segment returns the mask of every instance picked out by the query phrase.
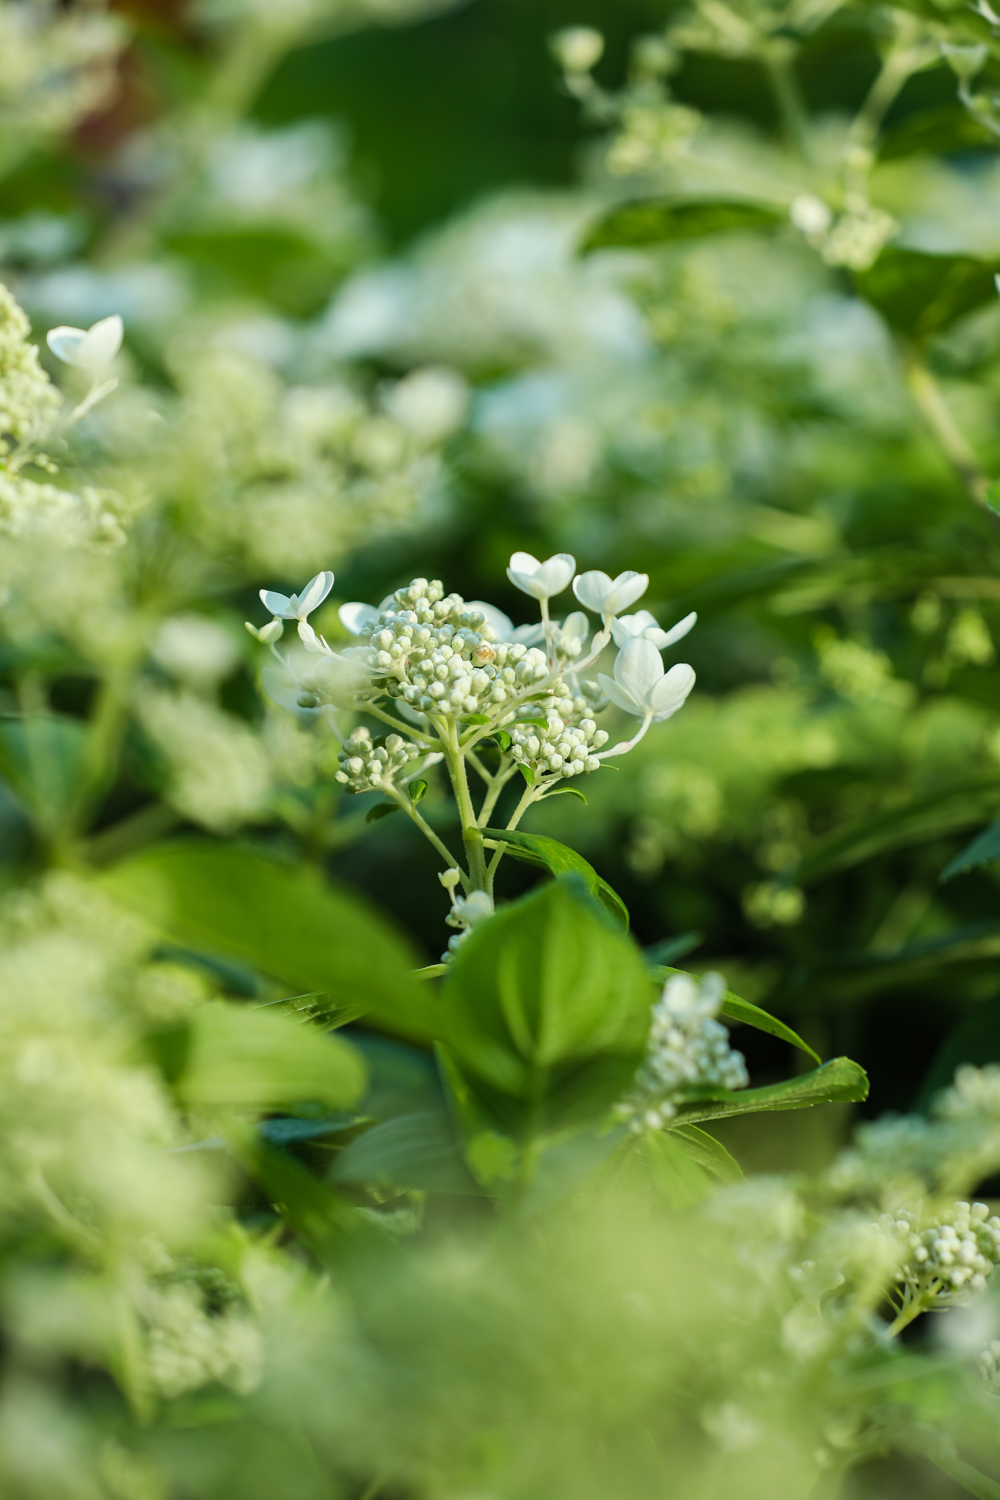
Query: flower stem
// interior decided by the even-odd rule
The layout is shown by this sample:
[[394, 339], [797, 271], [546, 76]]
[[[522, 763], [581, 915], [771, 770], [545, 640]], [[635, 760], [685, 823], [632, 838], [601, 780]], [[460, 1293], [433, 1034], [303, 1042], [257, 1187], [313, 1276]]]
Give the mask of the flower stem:
[[447, 847], [418, 811], [411, 798], [394, 786], [386, 786], [384, 790], [410, 818], [442, 857], [448, 866], [459, 871], [464, 889], [469, 889], [468, 879], [458, 863]]
[[486, 862], [482, 836], [475, 814], [468, 782], [464, 753], [459, 747], [457, 733], [452, 729], [450, 739], [443, 742], [445, 762], [452, 785], [459, 812], [469, 869], [469, 889], [484, 891], [488, 889]]

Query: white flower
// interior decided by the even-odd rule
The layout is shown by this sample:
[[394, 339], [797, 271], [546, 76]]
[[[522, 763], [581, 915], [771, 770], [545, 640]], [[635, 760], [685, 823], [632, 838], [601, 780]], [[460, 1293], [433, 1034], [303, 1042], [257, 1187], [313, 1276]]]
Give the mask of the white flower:
[[366, 633], [377, 623], [379, 616], [379, 610], [368, 604], [360, 602], [348, 602], [338, 608], [338, 615], [340, 622], [349, 633], [355, 636], [360, 636]]
[[614, 621], [611, 628], [615, 644], [622, 648], [630, 639], [642, 638], [648, 640], [661, 651], [683, 638], [693, 627], [697, 621], [697, 613], [691, 612], [668, 631], [662, 630], [649, 610], [642, 610], [635, 614], [622, 616]]
[[641, 718], [659, 722], [671, 717], [684, 703], [695, 682], [695, 673], [688, 664], [677, 664], [665, 673], [659, 651], [651, 642], [640, 637], [627, 642], [616, 657], [613, 680], [604, 674], [598, 674], [598, 682], [605, 695], [618, 707]]
[[628, 569], [613, 580], [606, 574], [600, 571], [590, 571], [580, 575], [574, 580], [573, 591], [577, 598], [585, 607], [602, 616], [606, 623], [623, 609], [635, 602], [645, 592], [649, 581], [648, 576]]
[[570, 554], [558, 554], [541, 563], [531, 555], [523, 552], [515, 552], [511, 557], [507, 575], [511, 582], [521, 591], [539, 600], [545, 600], [563, 591], [569, 583], [575, 570], [575, 560]]
[[77, 366], [93, 377], [110, 365], [120, 349], [124, 331], [122, 318], [116, 314], [100, 320], [86, 330], [65, 326], [54, 328], [47, 334], [47, 343], [52, 352], [63, 362]]
[[306, 586], [301, 595], [284, 596], [276, 592], [263, 589], [259, 591], [260, 599], [276, 619], [298, 621], [298, 635], [309, 651], [322, 652], [330, 650], [307, 622], [308, 615], [316, 609], [328, 595], [334, 583], [334, 573], [327, 570], [315, 576]]
[[499, 608], [485, 601], [469, 601], [467, 608], [471, 611], [478, 610], [485, 616], [486, 623], [494, 633], [495, 641], [499, 643], [521, 643], [528, 646], [537, 644], [543, 637], [544, 631], [541, 622], [529, 625], [514, 626], [510, 618]]

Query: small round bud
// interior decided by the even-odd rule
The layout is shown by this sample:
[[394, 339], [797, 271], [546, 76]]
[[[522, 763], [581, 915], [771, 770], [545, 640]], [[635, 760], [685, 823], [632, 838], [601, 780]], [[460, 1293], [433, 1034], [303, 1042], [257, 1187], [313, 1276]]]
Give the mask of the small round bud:
[[604, 50], [604, 39], [600, 32], [590, 27], [572, 26], [557, 32], [550, 40], [550, 49], [556, 61], [567, 73], [585, 73], [590, 71], [600, 59]]

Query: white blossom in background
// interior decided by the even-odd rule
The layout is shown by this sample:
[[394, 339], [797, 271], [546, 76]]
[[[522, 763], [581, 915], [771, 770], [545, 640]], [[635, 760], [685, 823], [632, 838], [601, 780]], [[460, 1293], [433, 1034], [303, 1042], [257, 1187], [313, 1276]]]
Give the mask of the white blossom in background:
[[672, 974], [653, 1010], [646, 1055], [630, 1094], [619, 1107], [619, 1112], [635, 1133], [663, 1129], [676, 1114], [680, 1103], [708, 1093], [746, 1088], [749, 1080], [743, 1055], [730, 1047], [728, 1030], [717, 1018], [725, 996], [725, 982], [720, 974], [708, 973], [700, 980], [686, 974]]
[[51, 329], [47, 336], [48, 347], [58, 359], [81, 370], [91, 383], [87, 393], [73, 410], [71, 420], [79, 420], [97, 403], [117, 388], [117, 377], [100, 378], [107, 374], [121, 347], [124, 334], [124, 324], [120, 315], [115, 314], [97, 321], [88, 330], [67, 326], [61, 326]]
[[588, 609], [600, 615], [609, 629], [612, 618], [640, 598], [648, 586], [648, 575], [629, 570], [622, 572], [613, 580], [605, 573], [594, 570], [580, 575], [574, 580], [573, 591], [579, 601]]
[[[303, 590], [301, 596], [294, 594], [287, 596], [265, 589], [259, 591], [260, 599], [271, 612], [275, 621], [296, 621], [299, 636], [307, 649], [320, 650], [319, 639], [308, 622], [308, 616], [318, 608], [329, 594], [335, 580], [333, 572], [326, 570], [313, 577]], [[254, 634], [253, 626], [248, 624], [248, 629]]]
[[900, 1261], [894, 1278], [903, 1291], [905, 1312], [930, 1306], [945, 1306], [965, 1299], [969, 1294], [983, 1291], [1000, 1256], [1000, 1218], [991, 1214], [987, 1204], [960, 1201], [938, 1214], [925, 1216], [920, 1206], [898, 1209], [878, 1220], [882, 1233], [900, 1247]]

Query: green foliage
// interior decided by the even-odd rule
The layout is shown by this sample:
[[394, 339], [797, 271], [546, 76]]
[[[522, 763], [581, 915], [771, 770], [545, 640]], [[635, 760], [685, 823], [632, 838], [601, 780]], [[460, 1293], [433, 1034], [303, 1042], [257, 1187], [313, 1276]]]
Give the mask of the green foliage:
[[858, 276], [859, 291], [882, 315], [894, 330], [918, 342], [940, 333], [960, 319], [993, 299], [996, 294], [995, 278], [1000, 266], [1000, 259], [989, 261], [969, 256], [933, 254], [904, 247], [888, 246], [869, 269]]
[[779, 212], [751, 202], [699, 200], [690, 203], [644, 200], [617, 208], [589, 232], [583, 248], [587, 250], [634, 247], [700, 238], [721, 233], [772, 228], [781, 224], [784, 216]]
[[514, 830], [484, 828], [484, 834], [506, 848], [515, 858], [547, 869], [554, 875], [569, 873], [577, 875], [588, 889], [627, 930], [629, 923], [628, 911], [620, 897], [583, 857], [551, 837]]

